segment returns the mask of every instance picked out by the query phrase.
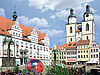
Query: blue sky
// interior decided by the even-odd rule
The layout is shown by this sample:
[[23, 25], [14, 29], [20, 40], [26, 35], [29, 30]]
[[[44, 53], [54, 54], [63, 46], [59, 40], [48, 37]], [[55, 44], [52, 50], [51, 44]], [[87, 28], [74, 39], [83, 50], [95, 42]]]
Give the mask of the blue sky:
[[77, 17], [77, 22], [79, 23], [81, 22], [83, 18], [83, 14], [85, 11], [85, 6], [88, 4], [90, 4], [91, 10], [93, 12], [95, 24], [95, 38], [96, 42], [100, 42], [99, 38], [100, 34], [99, 36], [100, 24], [99, 26], [100, 22], [100, 3], [99, 5], [100, 1], [98, 0], [0, 0], [0, 16], [2, 16], [12, 20], [12, 15], [14, 10], [14, 6], [16, 6], [16, 9], [18, 17], [19, 22], [22, 24], [32, 28], [33, 27], [37, 28], [36, 29], [41, 31], [42, 32], [47, 32], [50, 38], [50, 47], [52, 47], [54, 43], [58, 45], [60, 41], [60, 44], [65, 43], [66, 43], [66, 32], [65, 27], [67, 22], [67, 18], [69, 14], [69, 9], [72, 8], [74, 9], [75, 14]]

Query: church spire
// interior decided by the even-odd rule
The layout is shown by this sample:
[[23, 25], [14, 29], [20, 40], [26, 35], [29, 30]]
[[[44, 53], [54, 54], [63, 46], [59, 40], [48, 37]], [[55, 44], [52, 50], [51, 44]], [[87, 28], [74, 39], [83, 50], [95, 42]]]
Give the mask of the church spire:
[[70, 14], [68, 18], [72, 17], [76, 17], [73, 11], [74, 11], [72, 7], [70, 10]]
[[12, 18], [13, 16], [13, 21], [17, 21], [16, 20], [18, 16], [15, 14], [17, 14], [16, 10], [16, 6], [14, 6], [14, 10], [13, 14]]
[[92, 14], [92, 12], [90, 10], [90, 5], [87, 5], [86, 8], [86, 12], [83, 14]]

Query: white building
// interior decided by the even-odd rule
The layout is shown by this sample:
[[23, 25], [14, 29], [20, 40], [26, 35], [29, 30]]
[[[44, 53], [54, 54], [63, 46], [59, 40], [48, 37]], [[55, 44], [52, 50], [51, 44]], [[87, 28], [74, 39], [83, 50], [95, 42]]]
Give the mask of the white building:
[[[41, 59], [41, 60], [44, 64], [49, 65], [50, 63], [50, 56], [49, 52], [50, 54], [49, 45], [50, 45], [49, 38], [47, 33], [39, 33], [41, 32], [34, 29], [36, 28], [30, 28], [21, 24], [18, 24], [20, 23], [16, 20], [17, 18], [16, 11], [14, 11], [13, 20], [13, 21], [6, 18], [0, 16], [0, 66], [2, 66], [2, 57], [7, 57], [8, 42], [11, 38], [12, 36], [12, 41], [15, 43], [11, 45], [11, 52], [10, 56], [12, 57], [16, 57], [16, 63], [20, 64], [21, 65], [25, 64], [26, 59], [36, 58], [37, 59]], [[5, 39], [5, 35], [7, 35], [7, 38], [6, 39], [7, 41], [4, 40]]]
[[99, 47], [98, 43], [94, 42], [92, 44], [91, 42], [90, 49], [90, 61], [88, 62], [92, 63], [96, 63], [99, 64]]
[[90, 42], [90, 43], [94, 41], [95, 39], [94, 31], [95, 27], [94, 29], [95, 25], [94, 27], [94, 21], [92, 12], [90, 11], [90, 7], [88, 4], [86, 7], [86, 11], [83, 16], [83, 21], [81, 23], [77, 23], [77, 18], [74, 13], [72, 8], [70, 11], [70, 14], [68, 18], [68, 24], [66, 24], [66, 43], [73, 42], [81, 40], [88, 40], [89, 38]]

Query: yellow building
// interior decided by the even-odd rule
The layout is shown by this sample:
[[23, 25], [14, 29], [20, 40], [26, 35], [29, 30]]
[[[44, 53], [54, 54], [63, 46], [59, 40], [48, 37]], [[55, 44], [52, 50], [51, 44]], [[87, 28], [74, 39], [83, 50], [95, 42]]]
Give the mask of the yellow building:
[[89, 61], [89, 45], [90, 41], [88, 40], [80, 40], [79, 42], [78, 40], [77, 47], [77, 63], [79, 64], [83, 64], [88, 61]]

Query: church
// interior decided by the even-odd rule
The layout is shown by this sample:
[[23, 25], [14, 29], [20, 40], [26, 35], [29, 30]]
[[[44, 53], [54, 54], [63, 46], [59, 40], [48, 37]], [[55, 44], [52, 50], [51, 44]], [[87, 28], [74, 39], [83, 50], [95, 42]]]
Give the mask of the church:
[[86, 8], [86, 10], [83, 15], [83, 21], [82, 19], [81, 23], [77, 23], [77, 17], [75, 15], [73, 11], [75, 10], [71, 9], [70, 10], [70, 15], [68, 17], [68, 24], [66, 24], [66, 43], [75, 42], [75, 41], [84, 40], [90, 40], [90, 42], [91, 44], [94, 40], [95, 42], [95, 30], [94, 32], [95, 26], [93, 16], [93, 14], [90, 9], [90, 5], [87, 5]]

